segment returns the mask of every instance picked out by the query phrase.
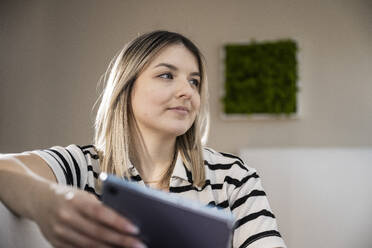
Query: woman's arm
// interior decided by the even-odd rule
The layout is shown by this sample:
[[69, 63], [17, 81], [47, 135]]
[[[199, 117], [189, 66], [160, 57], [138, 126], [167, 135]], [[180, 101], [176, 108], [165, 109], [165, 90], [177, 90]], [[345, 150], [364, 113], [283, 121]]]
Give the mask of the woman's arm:
[[60, 185], [56, 184], [56, 178], [46, 162], [37, 155], [33, 154], [17, 154], [15, 155], [2, 155], [0, 159], [0, 200], [14, 213], [19, 216], [25, 217], [35, 221], [43, 234], [55, 247], [110, 247], [114, 246], [127, 247], [143, 247], [141, 243], [133, 236], [137, 233], [134, 226], [126, 219], [122, 217], [112, 210], [106, 207], [92, 195], [88, 193], [69, 186]]
[[[17, 155], [0, 155], [0, 199], [14, 214], [28, 218], [33, 219], [32, 209], [35, 204], [35, 192], [47, 188], [49, 184], [56, 183], [56, 179], [53, 173], [47, 164], [38, 156], [34, 154], [25, 155], [21, 154]], [[46, 194], [39, 194], [39, 201], [45, 201]], [[19, 161], [25, 165], [17, 163]]]

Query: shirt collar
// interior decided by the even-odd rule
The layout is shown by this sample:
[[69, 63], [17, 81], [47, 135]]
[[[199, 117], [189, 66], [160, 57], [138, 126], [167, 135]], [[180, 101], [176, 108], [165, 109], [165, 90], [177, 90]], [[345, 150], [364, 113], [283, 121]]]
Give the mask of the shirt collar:
[[[180, 153], [178, 153], [176, 163], [172, 174], [172, 178], [179, 178], [189, 183], [189, 184], [193, 184], [192, 174], [190, 170], [189, 171], [183, 162], [182, 157]], [[202, 190], [203, 187], [197, 186], [192, 186], [199, 190]]]
[[[177, 157], [172, 174], [171, 178], [179, 178], [186, 181], [192, 182], [192, 176], [191, 172], [187, 169], [183, 162], [182, 157], [180, 153], [179, 154], [178, 152]], [[138, 176], [139, 174], [137, 170], [134, 165], [130, 162], [129, 165], [129, 172], [131, 175], [132, 176]]]
[[130, 176], [134, 177], [139, 176], [139, 173], [135, 167], [131, 162], [129, 162], [129, 166], [128, 171], [130, 175]]
[[189, 172], [183, 162], [182, 157], [180, 153], [179, 154], [178, 152], [177, 157], [173, 171], [171, 178], [177, 177], [184, 180], [189, 181], [188, 173], [191, 178], [191, 172]]

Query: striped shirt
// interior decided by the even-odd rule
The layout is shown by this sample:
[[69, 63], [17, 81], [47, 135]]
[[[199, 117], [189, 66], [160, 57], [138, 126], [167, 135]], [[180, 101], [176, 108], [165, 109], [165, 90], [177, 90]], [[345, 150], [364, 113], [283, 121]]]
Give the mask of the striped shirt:
[[[200, 202], [205, 205], [221, 207], [224, 211], [231, 211], [236, 221], [232, 242], [232, 248], [263, 248], [286, 247], [277, 227], [276, 219], [270, 208], [266, 195], [262, 187], [260, 179], [255, 169], [249, 167], [238, 157], [229, 154], [217, 152], [209, 148], [204, 148], [203, 153], [205, 169], [206, 182], [203, 187], [192, 186], [192, 175], [182, 162], [181, 156], [177, 156], [176, 163], [171, 177], [169, 190], [170, 194], [178, 194], [188, 199]], [[32, 151], [46, 161], [54, 173], [59, 183], [82, 189], [92, 193], [99, 197], [100, 195], [97, 182], [100, 169], [98, 156], [93, 145], [84, 146], [70, 145], [66, 147], [55, 146], [49, 149]], [[129, 169], [131, 180], [145, 186], [136, 168], [132, 164]]]

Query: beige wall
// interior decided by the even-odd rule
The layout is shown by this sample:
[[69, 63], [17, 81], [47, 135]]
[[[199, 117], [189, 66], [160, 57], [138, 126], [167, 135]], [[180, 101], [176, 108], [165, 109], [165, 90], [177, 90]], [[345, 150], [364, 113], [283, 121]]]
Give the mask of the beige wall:
[[[372, 6], [367, 1], [305, 1], [280, 0], [224, 1], [175, 1], [171, 0], [155, 1], [95, 1], [91, 0], [77, 1], [73, 0], [65, 1], [9, 1], [0, 3], [0, 85], [0, 152], [14, 152], [57, 145], [66, 145], [71, 143], [84, 144], [91, 142], [93, 134], [92, 128], [94, 116], [90, 111], [98, 94], [96, 90], [97, 81], [111, 58], [124, 43], [139, 33], [160, 28], [181, 32], [197, 42], [207, 58], [210, 88], [211, 118], [212, 122], [209, 145], [219, 150], [234, 152], [243, 147], [294, 146], [372, 146], [372, 69]], [[301, 116], [299, 120], [272, 121], [225, 121], [220, 118], [221, 65], [220, 54], [221, 46], [226, 42], [248, 41], [253, 38], [257, 40], [271, 40], [288, 37], [297, 40], [299, 45], [300, 100]]]

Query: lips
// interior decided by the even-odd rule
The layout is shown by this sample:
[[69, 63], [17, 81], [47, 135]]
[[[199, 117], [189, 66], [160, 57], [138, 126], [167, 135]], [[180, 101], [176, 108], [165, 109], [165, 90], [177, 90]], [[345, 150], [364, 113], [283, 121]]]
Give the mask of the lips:
[[181, 106], [176, 106], [178, 107], [171, 108], [169, 109], [180, 110], [181, 110], [189, 112], [189, 109], [187, 107]]
[[190, 110], [188, 110], [190, 109], [184, 106], [176, 106], [178, 107], [169, 108], [169, 110], [171, 110], [176, 111], [176, 112], [185, 114], [189, 113]]

